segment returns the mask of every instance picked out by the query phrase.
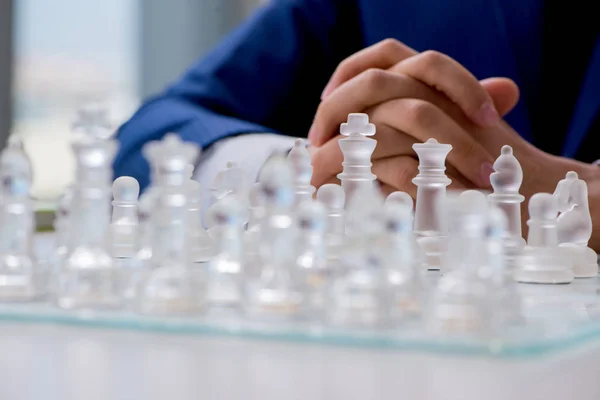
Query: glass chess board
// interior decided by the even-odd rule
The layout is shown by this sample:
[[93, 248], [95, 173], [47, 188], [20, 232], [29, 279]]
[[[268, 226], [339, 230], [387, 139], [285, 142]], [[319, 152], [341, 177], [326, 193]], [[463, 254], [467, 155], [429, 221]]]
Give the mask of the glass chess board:
[[[428, 334], [419, 323], [407, 323], [388, 328], [368, 329], [337, 328], [329, 327], [312, 322], [256, 322], [233, 316], [154, 316], [142, 315], [129, 311], [94, 311], [88, 310], [66, 311], [45, 302], [9, 303], [0, 304], [0, 321], [28, 323], [46, 323], [107, 329], [122, 329], [152, 332], [213, 336], [224, 336], [279, 341], [300, 342], [325, 345], [380, 349], [416, 351], [502, 357], [531, 357], [547, 354], [600, 340], [600, 278], [577, 279], [571, 284], [555, 285], [517, 284], [523, 300], [523, 320], [493, 334], [481, 335], [451, 334]], [[51, 246], [52, 234], [38, 234], [36, 245], [40, 253]], [[427, 271], [427, 279], [434, 284], [439, 278], [439, 272]]]

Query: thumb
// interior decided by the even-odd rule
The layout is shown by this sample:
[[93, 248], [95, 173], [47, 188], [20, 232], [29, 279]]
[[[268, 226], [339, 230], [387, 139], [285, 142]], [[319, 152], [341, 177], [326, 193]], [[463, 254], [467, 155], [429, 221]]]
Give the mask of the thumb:
[[503, 117], [513, 109], [519, 100], [519, 88], [513, 80], [506, 78], [488, 78], [480, 81], [481, 84], [491, 97], [499, 114]]

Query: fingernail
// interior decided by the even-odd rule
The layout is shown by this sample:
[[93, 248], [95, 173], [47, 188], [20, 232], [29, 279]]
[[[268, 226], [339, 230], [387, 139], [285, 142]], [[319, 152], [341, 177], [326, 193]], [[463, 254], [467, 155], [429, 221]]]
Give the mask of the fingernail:
[[315, 143], [316, 135], [316, 131], [315, 126], [316, 125], [312, 124], [309, 130], [308, 137], [308, 139], [311, 145], [314, 145]]
[[500, 118], [498, 113], [493, 103], [485, 103], [479, 110], [475, 116], [476, 122], [483, 126], [489, 127], [494, 125], [498, 122]]
[[321, 95], [321, 100], [324, 100], [330, 93], [331, 84], [329, 82], [324, 89]]
[[484, 188], [485, 187], [489, 187], [491, 184], [490, 179], [490, 175], [495, 171], [492, 164], [486, 162], [481, 165], [480, 169], [481, 177], [481, 182]]

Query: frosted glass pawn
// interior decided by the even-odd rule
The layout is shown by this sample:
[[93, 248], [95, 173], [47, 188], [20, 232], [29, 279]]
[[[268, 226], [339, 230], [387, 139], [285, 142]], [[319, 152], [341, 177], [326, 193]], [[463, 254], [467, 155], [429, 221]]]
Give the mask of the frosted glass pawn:
[[204, 288], [201, 274], [196, 269], [192, 269], [189, 257], [188, 245], [189, 213], [188, 209], [189, 193], [189, 178], [188, 167], [196, 158], [200, 150], [196, 144], [182, 141], [176, 134], [167, 134], [163, 140], [148, 143], [142, 148], [143, 153], [157, 172], [158, 196], [154, 225], [155, 231], [155, 244], [151, 260], [151, 269], [144, 279], [136, 301], [137, 310], [142, 313], [159, 314], [186, 314], [202, 311], [204, 297]]
[[[445, 274], [451, 271], [456, 267], [462, 265], [462, 261], [467, 250], [465, 247], [471, 245], [469, 239], [465, 239], [465, 233], [469, 228], [468, 224], [474, 223], [478, 225], [487, 223], [489, 207], [484, 193], [474, 190], [467, 190], [457, 195], [454, 194], [448, 198], [448, 204], [453, 205], [455, 208], [448, 208], [448, 215], [449, 235], [447, 249], [442, 259], [442, 265], [441, 272]], [[477, 265], [476, 269], [479, 274], [487, 274], [483, 269], [487, 260], [483, 249], [478, 253], [479, 261], [475, 262]], [[472, 221], [478, 217], [483, 221]]]
[[304, 201], [298, 205], [296, 213], [296, 224], [298, 232], [296, 237], [295, 250], [295, 261], [299, 277], [306, 288], [306, 293], [308, 305], [315, 312], [320, 312], [323, 305], [323, 290], [331, 275], [332, 270], [328, 264], [326, 243], [325, 239], [326, 231], [326, 208], [320, 203], [311, 199]]
[[585, 278], [596, 277], [598, 273], [597, 253], [587, 245], [592, 234], [592, 221], [589, 207], [587, 183], [581, 180], [576, 172], [571, 171], [566, 174], [565, 179], [561, 180], [557, 186], [554, 195], [559, 203], [560, 213], [557, 220], [558, 240], [560, 247], [565, 249], [573, 261], [575, 278]]
[[452, 181], [445, 175], [445, 168], [446, 157], [452, 149], [451, 145], [438, 143], [438, 141], [432, 138], [423, 143], [414, 143], [413, 148], [419, 159], [419, 173], [412, 181], [417, 187], [415, 214], [414, 231], [420, 245], [427, 257], [428, 268], [432, 270], [440, 269], [441, 257], [447, 247], [447, 199], [446, 188]]
[[31, 166], [28, 158], [22, 148], [21, 143], [13, 139], [0, 155], [1, 198], [0, 209], [0, 301], [27, 301], [32, 300], [41, 295], [45, 289], [42, 285], [45, 272], [38, 267], [31, 251], [31, 242], [35, 225], [34, 218], [33, 204], [29, 197], [31, 182]]
[[492, 327], [491, 315], [493, 301], [488, 294], [488, 288], [484, 280], [480, 278], [480, 268], [487, 260], [485, 236], [486, 228], [486, 197], [477, 191], [451, 199], [448, 205], [448, 211], [453, 216], [452, 223], [453, 229], [451, 237], [453, 243], [448, 245], [447, 262], [453, 265], [443, 268], [448, 271], [440, 279], [431, 299], [431, 305], [427, 315], [427, 327], [436, 334], [444, 335], [461, 334], [478, 335], [488, 333]]
[[390, 322], [390, 286], [386, 262], [380, 251], [377, 241], [381, 236], [384, 228], [381, 215], [383, 199], [376, 196], [370, 196], [371, 190], [367, 186], [357, 190], [351, 201], [350, 207], [352, 203], [357, 204], [359, 198], [365, 201], [363, 205], [366, 210], [373, 210], [379, 207], [377, 212], [367, 212], [354, 221], [357, 227], [361, 224], [366, 228], [366, 232], [361, 235], [358, 230], [351, 230], [352, 237], [341, 256], [341, 266], [340, 270], [326, 290], [326, 297], [324, 313], [325, 323], [338, 327], [347, 327], [372, 329], [386, 327]]
[[410, 208], [412, 211], [414, 207], [414, 202], [412, 198], [408, 193], [400, 191], [396, 191], [391, 193], [387, 196], [385, 201], [385, 205], [394, 204], [399, 204], [404, 205]]
[[70, 244], [67, 255], [60, 269], [60, 276], [56, 301], [59, 307], [68, 309], [75, 308], [112, 308], [121, 306], [122, 302], [119, 270], [110, 254], [108, 240], [109, 235], [112, 165], [117, 149], [117, 143], [112, 140], [101, 140], [92, 136], [84, 136], [72, 144], [77, 164], [77, 171], [73, 195], [73, 210], [70, 220]]
[[132, 303], [136, 298], [144, 277], [152, 266], [151, 262], [153, 254], [153, 248], [159, 245], [156, 241], [156, 239], [153, 215], [157, 205], [155, 193], [148, 195], [143, 195], [139, 198], [137, 210], [138, 232], [136, 240], [136, 251], [131, 263], [128, 263], [126, 268], [122, 271], [121, 279], [125, 300]]
[[376, 177], [371, 170], [372, 165], [371, 158], [377, 144], [377, 141], [368, 137], [375, 135], [376, 130], [375, 125], [369, 122], [369, 118], [367, 114], [356, 113], [348, 114], [348, 119], [346, 123], [341, 124], [340, 133], [345, 137], [338, 142], [343, 155], [343, 172], [337, 175], [345, 192], [345, 199], [348, 202], [358, 188], [366, 186], [373, 186], [375, 181]]
[[[391, 193], [386, 197], [384, 205], [385, 208], [394, 207], [399, 206], [408, 208], [411, 212], [411, 217], [410, 222], [414, 225], [414, 202], [412, 198], [408, 193], [400, 191], [396, 191]], [[426, 254], [418, 243], [414, 235], [413, 236], [413, 242], [415, 247], [411, 250], [416, 258], [420, 261], [422, 268], [428, 268], [427, 259]], [[415, 227], [411, 226], [411, 232]]]
[[544, 283], [549, 284], [570, 283], [574, 278], [573, 263], [565, 250], [559, 247], [557, 227], [558, 202], [556, 197], [548, 193], [537, 193], [532, 196], [529, 202], [529, 219], [527, 223], [529, 227], [528, 241], [523, 253], [518, 260], [518, 266], [515, 272], [515, 279], [520, 282], [531, 283]]
[[505, 240], [505, 248], [506, 260], [510, 269], [515, 269], [517, 258], [522, 251], [525, 245], [525, 241], [522, 236], [521, 215], [521, 204], [524, 200], [524, 196], [518, 193], [523, 180], [523, 174], [522, 169], [510, 146], [506, 145], [501, 148], [501, 154], [496, 160], [493, 165], [494, 171], [490, 176], [490, 181], [493, 188], [493, 193], [489, 194], [488, 197], [489, 203], [504, 212], [507, 222], [507, 226]]
[[418, 247], [413, 234], [413, 209], [405, 204], [391, 202], [387, 204], [383, 211], [383, 223], [384, 229], [379, 246], [387, 270], [391, 294], [390, 315], [393, 321], [398, 322], [414, 318], [420, 315], [425, 297], [425, 286], [421, 273], [422, 259], [420, 254], [416, 251]]
[[293, 172], [289, 164], [283, 157], [275, 156], [265, 163], [259, 178], [261, 193], [265, 211], [260, 230], [260, 252], [262, 268], [258, 279], [249, 282], [247, 288], [246, 311], [249, 316], [261, 319], [268, 319], [287, 320], [302, 317], [304, 313], [304, 292], [295, 274], [294, 255], [293, 247], [295, 235], [295, 226], [292, 211], [294, 198], [293, 179]]
[[206, 300], [209, 313], [236, 312], [240, 311], [242, 302], [244, 277], [243, 272], [243, 231], [241, 227], [241, 221], [245, 216], [243, 206], [236, 196], [227, 196], [215, 204], [207, 213], [207, 218], [211, 224], [220, 227], [220, 233], [215, 243], [215, 254], [208, 264], [208, 269], [206, 293]]
[[341, 186], [336, 184], [325, 184], [318, 189], [316, 199], [325, 206], [326, 211], [325, 238], [327, 258], [330, 264], [338, 264], [340, 257], [340, 253], [343, 249], [345, 238], [345, 213], [344, 209], [345, 199], [345, 193]]
[[214, 241], [208, 234], [204, 228], [202, 222], [202, 212], [201, 208], [202, 202], [202, 195], [201, 184], [194, 180], [189, 180], [187, 183], [189, 200], [188, 207], [189, 220], [188, 233], [189, 248], [191, 261], [195, 263], [201, 263], [208, 262], [214, 254]]
[[114, 181], [112, 186], [113, 196], [112, 207], [113, 205], [110, 229], [112, 250], [111, 255], [116, 258], [130, 258], [134, 256], [136, 248], [138, 229], [137, 207], [140, 188], [138, 182], [135, 178], [127, 176], [123, 176], [118, 178]]
[[301, 203], [312, 199], [316, 189], [311, 184], [311, 182], [313, 171], [310, 154], [308, 150], [305, 140], [301, 139], [296, 139], [294, 146], [288, 154], [287, 159], [293, 169], [294, 175], [295, 207]]

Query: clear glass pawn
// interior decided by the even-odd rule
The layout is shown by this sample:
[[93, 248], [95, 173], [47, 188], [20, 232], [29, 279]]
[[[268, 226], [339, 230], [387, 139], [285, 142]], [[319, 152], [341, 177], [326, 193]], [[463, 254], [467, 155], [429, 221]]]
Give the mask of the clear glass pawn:
[[326, 229], [325, 238], [327, 259], [329, 264], [339, 266], [340, 259], [345, 243], [345, 213], [344, 209], [345, 203], [345, 193], [342, 187], [336, 184], [325, 184], [318, 189], [316, 198], [326, 209]]
[[122, 272], [122, 285], [124, 289], [124, 296], [128, 303], [132, 303], [137, 297], [137, 292], [140, 288], [143, 279], [152, 266], [151, 262], [153, 253], [153, 248], [158, 245], [155, 241], [155, 230], [153, 214], [156, 206], [156, 193], [148, 195], [142, 195], [139, 200], [137, 209], [138, 231], [135, 255], [132, 260]]
[[72, 145], [77, 163], [77, 172], [76, 181], [73, 187], [73, 209], [70, 219], [70, 242], [67, 255], [61, 267], [56, 300], [59, 307], [68, 309], [75, 308], [110, 308], [122, 306], [119, 272], [109, 252], [108, 241], [110, 214], [112, 163], [117, 150], [117, 143], [112, 140], [100, 140], [91, 136], [87, 136], [75, 141]]
[[143, 153], [157, 171], [157, 205], [154, 218], [155, 240], [156, 246], [152, 249], [151, 268], [143, 279], [138, 291], [137, 308], [139, 312], [153, 314], [174, 314], [199, 312], [203, 305], [204, 289], [202, 279], [190, 265], [187, 239], [188, 229], [188, 198], [189, 182], [188, 165], [196, 159], [200, 149], [193, 143], [184, 142], [175, 134], [167, 134], [162, 141], [150, 142], [144, 146]]
[[216, 241], [215, 255], [209, 263], [207, 279], [206, 300], [209, 313], [236, 312], [240, 310], [243, 293], [243, 231], [240, 225], [240, 221], [244, 216], [244, 211], [236, 196], [229, 196], [224, 198], [208, 211], [207, 218], [213, 224], [219, 227], [219, 235]]
[[508, 222], [505, 213], [493, 205], [489, 210], [486, 233], [487, 249], [487, 257], [486, 268], [479, 270], [485, 273], [479, 275], [488, 283], [490, 294], [493, 298], [492, 326], [496, 329], [502, 329], [508, 325], [522, 321], [522, 305], [521, 296], [517, 289], [517, 285], [512, 276], [512, 272], [508, 265], [505, 247], [506, 230], [508, 229]]
[[111, 245], [112, 249], [111, 253], [113, 257], [129, 259], [134, 256], [138, 232], [138, 218], [137, 214], [138, 200], [140, 188], [138, 182], [135, 178], [127, 176], [123, 176], [118, 178], [113, 182], [112, 189], [113, 194], [111, 223], [110, 227]]
[[32, 202], [29, 197], [31, 182], [31, 166], [20, 141], [13, 138], [0, 156], [0, 176], [1, 180], [0, 215], [0, 301], [28, 301], [40, 296], [45, 288], [42, 287], [45, 273], [36, 262], [31, 250], [31, 242], [34, 229], [34, 214]]
[[[448, 259], [444, 265], [445, 274], [441, 277], [431, 299], [427, 315], [427, 327], [432, 333], [441, 335], [454, 334], [463, 334], [484, 335], [490, 332], [491, 326], [491, 298], [488, 294], [488, 287], [479, 275], [480, 268], [487, 260], [487, 252], [485, 240], [486, 222], [487, 216], [485, 212], [487, 205], [485, 196], [468, 196], [449, 197], [452, 232], [445, 257]], [[472, 202], [475, 197], [476, 203]]]
[[321, 312], [323, 305], [323, 289], [332, 276], [332, 269], [328, 262], [325, 237], [326, 231], [326, 209], [321, 203], [311, 200], [305, 200], [297, 205], [296, 214], [296, 220], [297, 232], [295, 248], [295, 259], [298, 270], [298, 275], [306, 289], [307, 302], [312, 312]]
[[404, 204], [399, 203], [387, 204], [383, 211], [383, 218], [384, 230], [379, 243], [379, 250], [387, 269], [390, 288], [391, 305], [390, 314], [391, 319], [396, 322], [402, 322], [414, 319], [420, 315], [425, 297], [425, 285], [422, 275], [422, 266], [424, 258], [418, 251], [418, 245], [412, 231], [413, 221], [413, 215], [412, 208]]
[[381, 236], [384, 229], [382, 217], [383, 198], [376, 188], [366, 185], [355, 190], [348, 206], [348, 212], [350, 216], [347, 220], [346, 230], [349, 236], [349, 242], [344, 248], [340, 262], [340, 274], [336, 276], [326, 290], [325, 313], [325, 323], [335, 326], [345, 326], [357, 328], [380, 328], [388, 326], [390, 319], [390, 287], [386, 263], [379, 250], [377, 241]]
[[283, 157], [277, 156], [268, 160], [260, 174], [260, 182], [261, 196], [264, 202], [265, 215], [262, 220], [260, 231], [260, 254], [262, 266], [258, 279], [249, 282], [246, 291], [246, 312], [250, 318], [288, 320], [302, 317], [304, 312], [304, 296], [303, 289], [294, 273], [293, 249], [295, 232], [294, 227], [294, 219], [291, 211], [294, 199], [293, 182], [293, 173], [289, 164]]

